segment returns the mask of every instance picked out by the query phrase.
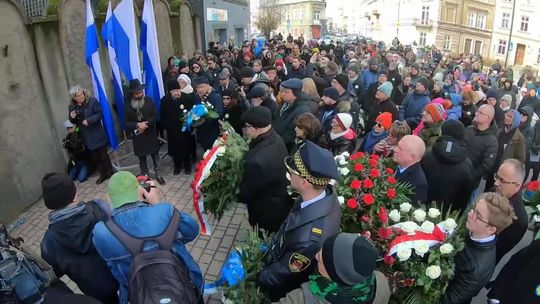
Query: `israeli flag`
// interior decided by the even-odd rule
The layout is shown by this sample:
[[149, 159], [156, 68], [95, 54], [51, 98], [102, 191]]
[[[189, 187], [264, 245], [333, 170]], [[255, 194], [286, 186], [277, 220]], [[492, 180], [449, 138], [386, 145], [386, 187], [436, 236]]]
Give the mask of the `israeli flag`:
[[161, 99], [164, 95], [164, 90], [158, 46], [156, 26], [155, 21], [153, 4], [152, 0], [144, 0], [144, 7], [142, 16], [140, 42], [140, 46], [143, 56], [144, 83], [146, 84], [145, 94], [153, 99], [157, 108], [159, 114], [160, 102]]
[[98, 50], [99, 49], [97, 30], [94, 21], [90, 0], [86, 0], [86, 7], [87, 12], [86, 23], [86, 30], [85, 53], [86, 64], [89, 66], [92, 78], [94, 92], [94, 96], [96, 96], [102, 108], [102, 118], [105, 129], [110, 145], [114, 150], [118, 148], [118, 142], [110, 109], [105, 90]]
[[113, 12], [112, 21], [112, 38], [111, 40], [117, 56], [117, 63], [121, 72], [125, 75], [128, 80], [138, 79], [142, 82], [139, 54], [137, 43], [137, 37], [135, 25], [134, 8], [133, 0], [122, 0], [116, 7]]
[[117, 60], [116, 50], [114, 46], [113, 22], [112, 5], [110, 1], [109, 2], [105, 22], [103, 26], [102, 32], [102, 36], [104, 43], [108, 49], [109, 59], [111, 67], [112, 73], [113, 86], [115, 95], [115, 102], [119, 120], [122, 131], [125, 129], [124, 106], [124, 96], [122, 86], [122, 80]]

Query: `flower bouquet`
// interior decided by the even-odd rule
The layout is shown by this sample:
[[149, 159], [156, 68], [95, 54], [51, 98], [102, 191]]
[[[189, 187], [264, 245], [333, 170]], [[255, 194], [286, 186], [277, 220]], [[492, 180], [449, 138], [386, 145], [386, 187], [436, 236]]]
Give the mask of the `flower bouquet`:
[[194, 105], [192, 109], [188, 111], [187, 109], [183, 109], [184, 115], [180, 118], [182, 122], [182, 132], [190, 132], [192, 127], [200, 126], [204, 122], [206, 118], [219, 118], [219, 114], [214, 110], [214, 106], [208, 102], [202, 102], [202, 103]]
[[194, 208], [201, 224], [201, 233], [210, 235], [210, 227], [205, 214], [211, 214], [220, 220], [226, 210], [230, 209], [233, 203], [239, 202], [238, 197], [240, 184], [242, 180], [245, 161], [245, 153], [249, 150], [248, 143], [239, 135], [234, 130], [228, 122], [220, 122], [222, 131], [222, 135], [216, 141], [213, 148], [205, 152], [203, 159], [196, 167], [196, 172], [194, 180], [192, 183]]
[[534, 233], [534, 239], [540, 238], [540, 181], [531, 181], [525, 185], [522, 196], [523, 201], [528, 214], [532, 217], [532, 223], [531, 223]]

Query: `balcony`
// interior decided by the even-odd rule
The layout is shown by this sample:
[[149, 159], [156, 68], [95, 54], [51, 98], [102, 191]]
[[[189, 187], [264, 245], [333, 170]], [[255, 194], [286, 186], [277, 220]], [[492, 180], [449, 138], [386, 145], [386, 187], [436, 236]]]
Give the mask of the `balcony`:
[[417, 27], [422, 28], [426, 28], [431, 29], [433, 26], [433, 21], [428, 19], [427, 20], [425, 19], [414, 18], [414, 25]]

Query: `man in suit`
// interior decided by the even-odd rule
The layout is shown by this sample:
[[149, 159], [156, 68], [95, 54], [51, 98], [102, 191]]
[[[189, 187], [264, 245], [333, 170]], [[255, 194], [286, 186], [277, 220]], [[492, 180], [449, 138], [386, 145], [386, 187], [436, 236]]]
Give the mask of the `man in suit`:
[[398, 164], [395, 175], [397, 180], [403, 183], [407, 183], [412, 186], [414, 194], [412, 200], [413, 203], [418, 203], [422, 204], [427, 202], [427, 193], [428, 187], [427, 180], [423, 171], [420, 163], [425, 153], [426, 148], [424, 142], [420, 137], [413, 135], [405, 135], [398, 143], [393, 156], [394, 161]]
[[339, 179], [339, 174], [332, 153], [307, 140], [293, 156], [285, 157], [285, 163], [292, 188], [299, 192], [301, 198], [297, 200], [290, 213], [270, 243], [269, 250], [266, 254], [266, 264], [257, 277], [257, 284], [268, 291], [272, 300], [277, 301], [288, 292], [299, 287], [302, 283], [306, 282], [317, 266], [316, 254], [321, 248], [325, 240], [339, 233], [340, 228], [341, 212], [338, 200], [329, 181], [333, 179]]

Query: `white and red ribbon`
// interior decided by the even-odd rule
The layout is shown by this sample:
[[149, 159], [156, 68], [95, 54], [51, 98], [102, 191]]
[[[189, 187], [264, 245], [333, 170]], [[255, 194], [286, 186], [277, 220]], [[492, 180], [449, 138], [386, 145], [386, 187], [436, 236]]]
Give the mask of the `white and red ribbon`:
[[402, 235], [397, 237], [389, 244], [388, 248], [387, 256], [393, 255], [399, 251], [407, 249], [414, 249], [417, 243], [426, 242], [430, 248], [445, 241], [446, 235], [444, 231], [436, 224], [432, 233], [426, 233], [421, 231], [417, 231], [411, 235]]

